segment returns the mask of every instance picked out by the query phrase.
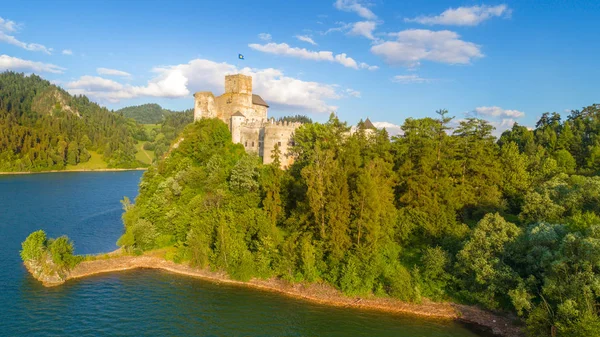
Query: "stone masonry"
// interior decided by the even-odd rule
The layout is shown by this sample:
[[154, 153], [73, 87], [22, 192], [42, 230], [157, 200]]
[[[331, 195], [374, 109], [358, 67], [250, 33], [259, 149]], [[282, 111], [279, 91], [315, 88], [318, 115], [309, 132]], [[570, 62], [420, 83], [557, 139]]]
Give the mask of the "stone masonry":
[[279, 144], [281, 154], [280, 158], [281, 168], [288, 168], [293, 162], [293, 157], [289, 154], [289, 150], [293, 143], [294, 132], [302, 123], [276, 122], [273, 118], [268, 119], [267, 115], [269, 106], [260, 96], [252, 93], [252, 77], [240, 74], [225, 76], [225, 93], [217, 97], [211, 92], [195, 92], [195, 96], [194, 121], [204, 118], [219, 118], [229, 126], [233, 142], [242, 144], [248, 153], [255, 153], [262, 158], [264, 164], [268, 164], [273, 161], [271, 157], [275, 145]]

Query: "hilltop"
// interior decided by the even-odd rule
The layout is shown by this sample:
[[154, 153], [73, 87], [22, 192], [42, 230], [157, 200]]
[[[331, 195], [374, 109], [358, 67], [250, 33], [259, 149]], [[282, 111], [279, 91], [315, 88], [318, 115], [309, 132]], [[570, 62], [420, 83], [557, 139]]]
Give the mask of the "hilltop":
[[137, 168], [147, 166], [151, 161], [142, 162], [136, 159], [136, 143], [147, 138], [143, 128], [133, 120], [114, 113], [81, 95], [73, 96], [61, 88], [35, 75], [27, 76], [21, 73], [5, 72], [0, 74], [0, 171], [36, 171], [123, 168]]
[[178, 112], [162, 108], [159, 104], [154, 103], [150, 103], [137, 106], [131, 106], [120, 109], [114, 112], [122, 115], [125, 117], [133, 119], [137, 122], [141, 124], [157, 124], [161, 123], [165, 120], [167, 116]]

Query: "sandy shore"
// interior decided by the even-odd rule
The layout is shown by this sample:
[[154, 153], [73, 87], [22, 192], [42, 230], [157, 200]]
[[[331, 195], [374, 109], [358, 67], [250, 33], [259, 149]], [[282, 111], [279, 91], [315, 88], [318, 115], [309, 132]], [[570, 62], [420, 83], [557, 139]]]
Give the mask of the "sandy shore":
[[114, 272], [141, 268], [158, 269], [173, 273], [202, 279], [214, 282], [254, 288], [266, 291], [277, 292], [288, 296], [322, 304], [341, 307], [350, 307], [394, 313], [415, 315], [440, 319], [457, 320], [485, 328], [497, 335], [510, 337], [523, 336], [523, 332], [513, 324], [514, 318], [506, 317], [499, 315], [471, 306], [432, 302], [425, 299], [420, 304], [403, 302], [392, 298], [370, 297], [360, 298], [347, 296], [331, 286], [323, 284], [311, 284], [299, 283], [293, 284], [277, 279], [262, 280], [258, 279], [253, 279], [247, 282], [232, 280], [224, 272], [215, 272], [205, 269], [194, 268], [184, 264], [178, 264], [166, 260], [160, 256], [149, 255], [137, 256], [121, 256], [114, 251], [112, 257], [83, 262], [76, 266], [66, 277], [64, 281], [43, 284], [47, 286], [57, 286], [71, 279], [76, 279], [102, 273]]
[[147, 168], [133, 168], [129, 169], [111, 168], [105, 169], [86, 169], [64, 170], [60, 170], [38, 171], [32, 171], [10, 172], [0, 172], [0, 175], [16, 175], [33, 174], [56, 173], [81, 172], [105, 172], [128, 171], [134, 171], [147, 170]]

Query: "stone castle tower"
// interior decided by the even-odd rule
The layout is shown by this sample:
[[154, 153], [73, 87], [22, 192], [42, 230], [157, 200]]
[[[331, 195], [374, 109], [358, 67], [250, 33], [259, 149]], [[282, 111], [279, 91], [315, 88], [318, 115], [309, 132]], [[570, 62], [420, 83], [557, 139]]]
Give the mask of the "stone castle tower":
[[225, 76], [225, 94], [215, 97], [212, 92], [195, 92], [195, 96], [194, 121], [204, 118], [219, 118], [229, 126], [233, 142], [244, 145], [246, 151], [258, 154], [263, 160], [264, 165], [272, 162], [271, 154], [277, 143], [281, 151], [280, 160], [282, 168], [289, 167], [293, 162], [293, 158], [289, 153], [289, 149], [293, 144], [293, 136], [295, 129], [299, 127], [302, 123], [276, 122], [273, 118], [268, 119], [267, 114], [269, 106], [260, 96], [252, 93], [252, 77], [240, 74]]

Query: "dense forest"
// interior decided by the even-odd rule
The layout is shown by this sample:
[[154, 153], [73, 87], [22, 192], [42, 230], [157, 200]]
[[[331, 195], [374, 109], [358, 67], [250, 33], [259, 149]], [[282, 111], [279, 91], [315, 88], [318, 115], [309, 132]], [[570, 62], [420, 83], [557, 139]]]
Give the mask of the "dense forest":
[[144, 174], [134, 206], [128, 199], [123, 200], [125, 232], [117, 244], [135, 253], [165, 247], [169, 259], [225, 271], [236, 279], [279, 277], [294, 282], [326, 282], [351, 295], [375, 294], [414, 302], [425, 298], [477, 304], [489, 309], [510, 311], [522, 317], [531, 336], [600, 336], [599, 300], [600, 290], [600, 133], [600, 104], [572, 112], [564, 121], [557, 113], [543, 115], [534, 130], [516, 124], [498, 139], [492, 136], [493, 127], [482, 119], [468, 118], [453, 129], [447, 111], [440, 110], [436, 118], [407, 119], [402, 126], [405, 135], [390, 139], [385, 130], [370, 131], [360, 126], [355, 134], [332, 114], [328, 122], [307, 124], [297, 129], [292, 154], [297, 161], [285, 172], [279, 168], [277, 149], [273, 152], [274, 164], [266, 165], [232, 141], [226, 125], [218, 120], [204, 120], [188, 125], [182, 133], [184, 141]]
[[61, 170], [70, 165], [75, 165], [89, 161], [93, 154], [99, 155], [109, 168], [129, 168], [145, 166], [134, 157], [137, 151], [135, 147], [136, 141], [145, 139], [144, 129], [133, 120], [123, 117], [97, 105], [84, 96], [72, 96], [62, 89], [35, 75], [26, 76], [21, 73], [5, 72], [0, 74], [0, 171], [28, 171]]
[[163, 122], [168, 115], [175, 113], [175, 112], [167, 109], [163, 109], [160, 105], [154, 103], [150, 103], [137, 106], [132, 106], [123, 108], [116, 111], [115, 112], [124, 116], [124, 117], [131, 118], [141, 124], [158, 124]]
[[146, 139], [148, 140], [143, 146], [144, 150], [154, 151], [155, 158], [162, 158], [169, 148], [172, 143], [182, 131], [185, 126], [193, 122], [193, 108], [182, 112], [173, 112], [167, 115], [166, 116], [162, 123], [152, 128], [146, 132]]

